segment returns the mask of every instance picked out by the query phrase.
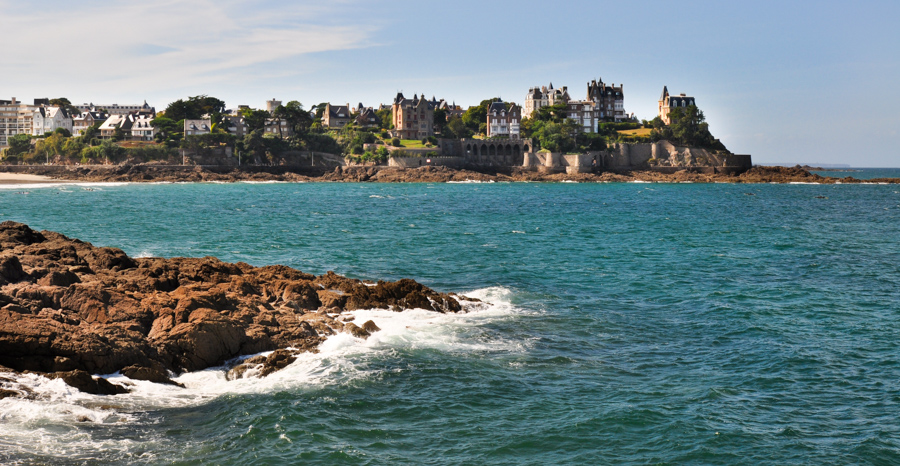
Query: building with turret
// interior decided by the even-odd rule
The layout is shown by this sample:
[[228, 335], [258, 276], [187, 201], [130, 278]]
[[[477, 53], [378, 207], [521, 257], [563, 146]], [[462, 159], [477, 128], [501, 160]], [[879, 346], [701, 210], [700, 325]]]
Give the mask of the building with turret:
[[572, 100], [566, 86], [555, 90], [552, 84], [540, 88], [536, 87], [529, 89], [523, 108], [524, 117], [530, 117], [541, 108], [561, 103], [567, 104], [567, 117], [577, 122], [584, 132], [593, 133], [597, 132], [599, 123], [605, 121], [622, 121], [631, 118], [624, 109], [624, 96], [623, 85], [605, 84], [600, 78], [587, 83], [587, 94], [585, 100]]
[[671, 109], [681, 107], [695, 106], [696, 104], [694, 98], [682, 93], [677, 96], [671, 96], [666, 86], [665, 85], [658, 103], [659, 104], [658, 117], [667, 125], [671, 124], [669, 116]]
[[392, 122], [394, 127], [391, 131], [392, 136], [402, 139], [423, 139], [434, 135], [433, 122], [434, 124], [434, 105], [423, 96], [421, 98], [416, 94], [413, 99], [405, 98], [402, 93], [398, 93], [393, 102], [392, 107]]
[[536, 87], [529, 89], [522, 108], [524, 117], [531, 117], [533, 113], [543, 107], [550, 106], [560, 103], [567, 103], [570, 99], [566, 85], [559, 89], [554, 89], [552, 82], [548, 86]]
[[587, 96], [586, 101], [593, 102], [593, 110], [598, 121], [621, 121], [629, 118], [624, 109], [624, 85], [620, 84], [617, 88], [614, 83], [607, 85], [600, 79], [587, 83]]

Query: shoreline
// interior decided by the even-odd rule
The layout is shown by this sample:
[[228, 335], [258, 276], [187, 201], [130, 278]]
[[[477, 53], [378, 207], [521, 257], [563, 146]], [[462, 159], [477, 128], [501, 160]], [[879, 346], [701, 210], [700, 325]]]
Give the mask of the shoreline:
[[71, 182], [71, 180], [64, 180], [58, 179], [45, 175], [38, 175], [26, 173], [16, 173], [4, 172], [0, 167], [0, 185], [22, 185], [45, 184], [55, 184], [67, 182]]
[[412, 168], [401, 168], [382, 166], [359, 166], [337, 167], [329, 170], [282, 166], [217, 167], [193, 166], [165, 166], [153, 164], [123, 165], [105, 166], [0, 166], [0, 185], [94, 182], [337, 182], [377, 182], [398, 183], [421, 182], [562, 182], [598, 183], [643, 182], [698, 183], [780, 183], [847, 184], [900, 184], [900, 178], [855, 179], [851, 176], [840, 178], [820, 176], [800, 167], [756, 166], [740, 174], [707, 174], [693, 168], [686, 168], [671, 174], [647, 170], [619, 171], [607, 171], [588, 173], [547, 173], [522, 169], [517, 167], [478, 171], [435, 166]]
[[116, 385], [94, 375], [119, 373], [131, 379], [181, 386], [170, 377], [228, 365], [228, 379], [260, 378], [286, 367], [302, 353], [314, 352], [331, 335], [346, 333], [364, 340], [381, 329], [371, 320], [359, 322], [352, 312], [366, 310], [399, 311], [417, 309], [437, 313], [467, 312], [463, 305], [482, 302], [453, 293], [441, 293], [408, 278], [392, 281], [362, 281], [328, 272], [317, 276], [278, 264], [256, 267], [242, 262], [230, 263], [209, 256], [200, 258], [131, 258], [118, 248], [96, 246], [52, 231], [37, 231], [20, 222], [0, 222], [0, 304], [0, 398], [31, 396], [27, 387], [18, 387], [10, 375], [31, 373], [59, 379], [83, 392], [101, 395], [129, 393], [129, 386]]

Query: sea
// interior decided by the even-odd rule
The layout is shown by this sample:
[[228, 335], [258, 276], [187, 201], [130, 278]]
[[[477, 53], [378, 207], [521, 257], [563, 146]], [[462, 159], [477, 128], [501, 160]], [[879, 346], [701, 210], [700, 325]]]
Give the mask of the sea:
[[[226, 381], [223, 367], [179, 375], [185, 389], [133, 380], [133, 393], [108, 397], [88, 395], [34, 374], [18, 377], [38, 394], [34, 399], [0, 399], [0, 463], [18, 465], [171, 464], [276, 465], [280, 464], [433, 465], [662, 464], [900, 465], [900, 184], [478, 183], [301, 183], [52, 184], [0, 186], [0, 220], [14, 220], [141, 257], [210, 256], [257, 265], [282, 264], [315, 274], [330, 271], [366, 280], [412, 278], [438, 290], [479, 298], [487, 304], [446, 315], [418, 310], [355, 312], [383, 329], [364, 341], [344, 333], [329, 338], [320, 349], [267, 378]], [[127, 381], [119, 374], [102, 374], [114, 382]]]

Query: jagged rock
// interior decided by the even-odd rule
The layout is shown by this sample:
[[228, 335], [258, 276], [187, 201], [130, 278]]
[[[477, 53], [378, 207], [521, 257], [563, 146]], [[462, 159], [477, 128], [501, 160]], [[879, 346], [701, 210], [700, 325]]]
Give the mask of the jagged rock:
[[13, 283], [26, 279], [27, 275], [24, 271], [18, 257], [14, 256], [10, 256], [6, 257], [0, 258], [0, 284]]
[[141, 380], [165, 384], [175, 385], [183, 387], [180, 383], [171, 380], [168, 373], [162, 365], [154, 361], [148, 366], [133, 365], [122, 369], [121, 374], [135, 380]]
[[76, 274], [68, 270], [64, 271], [51, 271], [36, 282], [42, 286], [59, 286], [66, 287], [76, 283], [80, 283], [80, 280]]
[[[163, 383], [171, 382], [167, 372], [195, 371], [219, 365], [238, 356], [288, 348], [313, 352], [327, 336], [344, 330], [363, 337], [372, 331], [340, 322], [335, 316], [346, 310], [420, 308], [443, 312], [459, 311], [459, 302], [450, 295], [436, 292], [410, 279], [369, 284], [330, 273], [317, 277], [283, 266], [254, 267], [244, 263], [226, 263], [214, 258], [130, 258], [117, 248], [100, 248], [50, 231], [36, 232], [21, 223], [5, 222], [0, 225], [0, 363], [17, 371], [63, 373], [78, 386], [99, 392], [111, 391], [100, 382], [89, 382], [80, 372], [107, 374], [119, 371], [132, 378]], [[262, 366], [261, 374], [284, 367], [292, 356], [275, 352]]]
[[354, 336], [365, 339], [369, 337], [370, 333], [362, 328], [358, 326], [354, 323], [351, 322], [344, 325], [344, 332], [352, 334]]
[[317, 295], [321, 305], [327, 308], [343, 308], [347, 301], [347, 297], [341, 290], [318, 290]]
[[368, 320], [363, 324], [361, 328], [370, 334], [381, 330], [372, 320]]
[[76, 370], [67, 372], [60, 372], [49, 374], [49, 377], [61, 379], [67, 384], [83, 392], [98, 395], [112, 395], [128, 393], [128, 389], [119, 385], [114, 384], [102, 378], [97, 377], [93, 377], [88, 373], [82, 370]]
[[299, 352], [295, 350], [279, 349], [266, 356], [256, 356], [248, 359], [230, 369], [226, 375], [227, 380], [234, 380], [245, 377], [250, 370], [253, 369], [253, 376], [260, 377], [265, 377], [276, 371], [283, 369], [295, 361]]

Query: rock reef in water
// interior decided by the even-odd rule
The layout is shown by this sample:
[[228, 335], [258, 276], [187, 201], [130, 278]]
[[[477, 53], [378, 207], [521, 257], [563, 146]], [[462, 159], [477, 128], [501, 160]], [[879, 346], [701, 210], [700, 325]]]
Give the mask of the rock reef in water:
[[315, 172], [284, 166], [251, 166], [243, 168], [186, 166], [164, 166], [153, 164], [124, 165], [106, 166], [43, 166], [27, 167], [16, 172], [48, 176], [63, 180], [105, 182], [226, 182], [249, 181], [320, 182], [420, 182], [501, 181], [558, 182], [565, 181], [588, 182], [625, 182], [636, 181], [714, 183], [775, 183], [810, 182], [826, 184], [835, 183], [900, 183], [899, 178], [888, 178], [861, 180], [849, 176], [842, 178], [820, 176], [800, 167], [782, 167], [756, 166], [740, 174], [706, 173], [696, 167], [686, 167], [672, 173], [650, 170], [601, 171], [590, 173], [547, 173], [516, 167], [497, 167], [493, 171], [460, 169], [454, 169], [442, 166], [411, 168], [401, 168], [381, 166], [358, 166], [338, 167], [332, 170]]
[[131, 258], [117, 248], [99, 247], [49, 231], [35, 231], [22, 223], [2, 222], [0, 230], [0, 397], [28, 394], [9, 390], [9, 372], [35, 372], [61, 379], [80, 390], [100, 394], [122, 393], [127, 389], [90, 375], [120, 372], [133, 379], [175, 384], [168, 375], [218, 366], [233, 358], [274, 350], [274, 354], [248, 359], [228, 373], [231, 378], [249, 374], [263, 376], [288, 365], [301, 352], [314, 352], [325, 337], [341, 331], [365, 338], [379, 328], [371, 321], [358, 325], [342, 312], [363, 309], [424, 309], [437, 312], [460, 312], [462, 297], [437, 292], [408, 278], [393, 282], [368, 283], [330, 273], [318, 277], [284, 266], [253, 267], [245, 263], [227, 263], [214, 258]]

